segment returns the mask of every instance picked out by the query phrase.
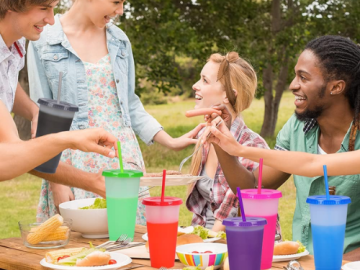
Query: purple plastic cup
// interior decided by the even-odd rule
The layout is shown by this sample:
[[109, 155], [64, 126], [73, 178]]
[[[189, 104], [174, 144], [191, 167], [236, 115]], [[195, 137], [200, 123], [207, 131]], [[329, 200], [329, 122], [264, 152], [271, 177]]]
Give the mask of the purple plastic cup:
[[264, 231], [264, 227], [267, 223], [266, 218], [254, 217], [246, 217], [246, 221], [243, 221], [241, 217], [226, 218], [222, 224], [226, 226], [226, 230], [228, 251], [230, 269], [260, 270], [261, 265], [262, 249]]

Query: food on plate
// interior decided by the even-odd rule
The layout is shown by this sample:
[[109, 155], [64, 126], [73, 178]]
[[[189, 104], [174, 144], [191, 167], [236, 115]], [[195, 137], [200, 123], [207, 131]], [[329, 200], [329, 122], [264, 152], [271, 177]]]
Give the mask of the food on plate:
[[297, 242], [291, 241], [285, 241], [277, 243], [276, 243], [274, 247], [274, 255], [289, 255], [304, 252], [306, 248], [298, 241]]
[[[59, 226], [55, 231], [51, 233], [44, 239], [41, 241], [51, 241], [66, 240], [68, 236], [68, 232], [70, 229], [66, 226]], [[38, 229], [40, 227], [33, 227], [35, 228], [31, 228], [30, 231], [31, 233], [35, 233]]]
[[226, 239], [226, 233], [222, 231], [216, 232], [213, 231], [205, 228], [199, 225], [197, 226], [195, 226], [193, 232], [191, 232], [191, 234], [195, 234], [201, 237], [202, 239], [213, 238], [220, 237], [218, 238]]
[[206, 251], [202, 252], [197, 251], [193, 251], [190, 253], [197, 254], [211, 254], [214, 252], [210, 251]]
[[197, 109], [186, 111], [185, 116], [187, 117], [191, 117], [205, 115], [211, 115], [209, 114], [215, 113], [219, 115], [221, 115], [222, 112], [218, 110], [211, 108], [200, 108], [202, 109]]
[[224, 261], [223, 268], [223, 270], [230, 270], [229, 263], [229, 257], [226, 257]]
[[[176, 246], [178, 246], [188, 244], [199, 243], [203, 243], [203, 242], [202, 238], [196, 235], [192, 234], [185, 234], [178, 237], [177, 236], [177, 241]], [[145, 245], [146, 248], [149, 253], [149, 240]]]
[[63, 219], [58, 213], [40, 225], [39, 227], [35, 228], [35, 232], [30, 232], [27, 236], [27, 242], [30, 244], [34, 245], [39, 243], [45, 239], [46, 238], [63, 224]]
[[[166, 173], [166, 175], [175, 175], [188, 176], [192, 176], [189, 174], [182, 174], [181, 172], [173, 170], [167, 170]], [[161, 173], [148, 173], [144, 174], [144, 177], [162, 177], [163, 175], [162, 171]]]
[[102, 209], [107, 208], [106, 199], [100, 198], [96, 198], [93, 204], [88, 206], [78, 208], [81, 209]]
[[80, 267], [89, 266], [100, 266], [112, 264], [116, 264], [116, 261], [111, 259], [110, 254], [103, 249], [95, 249], [90, 242], [90, 248], [73, 248], [54, 251], [46, 253], [45, 260], [49, 263], [66, 266], [82, 266]]

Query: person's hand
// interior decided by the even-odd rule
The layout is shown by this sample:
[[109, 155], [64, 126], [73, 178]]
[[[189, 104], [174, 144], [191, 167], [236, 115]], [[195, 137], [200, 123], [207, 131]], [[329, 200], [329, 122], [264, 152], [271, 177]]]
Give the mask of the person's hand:
[[34, 139], [35, 138], [38, 124], [39, 109], [38, 108], [34, 114], [33, 114], [31, 122], [31, 139]]
[[70, 201], [75, 199], [74, 195], [70, 188], [70, 187], [64, 185], [51, 182], [50, 181], [50, 185], [52, 192], [53, 196], [54, 204], [58, 213], [59, 213], [59, 205], [64, 202]]
[[[228, 128], [225, 124], [221, 117], [218, 117], [213, 120], [212, 119], [210, 131], [211, 133], [208, 139], [207, 138], [207, 143], [212, 143], [216, 144], [221, 147], [224, 151], [228, 152], [230, 155], [237, 156], [237, 154], [241, 148], [243, 146], [237, 142]], [[218, 123], [221, 122], [220, 124]]]
[[206, 123], [201, 123], [192, 130], [182, 136], [178, 138], [174, 138], [172, 141], [171, 146], [170, 148], [176, 151], [182, 150], [183, 149], [188, 146], [192, 144], [196, 144], [198, 140], [193, 138], [196, 137], [196, 136], [200, 131], [202, 129], [206, 126]]
[[95, 193], [102, 197], [102, 198], [106, 198], [106, 193], [105, 178], [106, 177], [102, 176], [102, 170], [99, 171], [99, 172], [95, 174], [95, 182], [93, 183], [94, 193]]
[[[232, 121], [232, 117], [230, 112], [227, 107], [223, 104], [218, 104], [220, 105], [216, 105], [212, 106], [212, 108], [218, 110], [222, 113], [220, 117], [222, 118], [229, 130], [231, 127]], [[209, 122], [213, 120], [218, 117], [220, 116], [214, 112], [213, 114], [204, 116], [205, 121]]]
[[71, 146], [70, 148], [75, 150], [76, 149], [80, 150], [84, 152], [95, 152], [113, 159], [117, 154], [117, 138], [102, 128], [96, 128], [92, 129], [79, 130], [67, 132], [63, 132], [60, 136], [64, 136], [66, 141], [70, 142]]

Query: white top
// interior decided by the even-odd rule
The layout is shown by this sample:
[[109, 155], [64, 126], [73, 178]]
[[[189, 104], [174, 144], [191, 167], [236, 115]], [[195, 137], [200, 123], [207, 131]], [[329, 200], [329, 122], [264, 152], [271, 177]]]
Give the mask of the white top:
[[[12, 111], [15, 97], [15, 93], [18, 81], [18, 76], [19, 72], [24, 66], [25, 58], [24, 60], [25, 50], [25, 38], [22, 38], [16, 42], [19, 52], [14, 44], [9, 48], [6, 45], [0, 33], [0, 98], [10, 112]], [[21, 57], [20, 52], [22, 55]]]
[[318, 143], [318, 154], [325, 155], [327, 154], [320, 146]]

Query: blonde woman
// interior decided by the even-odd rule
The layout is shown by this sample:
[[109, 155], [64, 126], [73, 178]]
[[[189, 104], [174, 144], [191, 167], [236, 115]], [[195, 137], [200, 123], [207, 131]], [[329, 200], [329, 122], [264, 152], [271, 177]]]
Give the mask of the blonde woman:
[[[257, 85], [257, 79], [256, 74], [252, 66], [235, 52], [230, 52], [224, 56], [219, 54], [212, 54], [203, 68], [200, 75], [200, 80], [193, 85], [196, 101], [195, 109], [202, 108], [208, 108], [217, 104], [224, 104], [231, 114], [232, 118], [231, 128], [230, 132], [234, 138], [239, 144], [252, 147], [264, 148], [268, 148], [265, 140], [246, 126], [240, 115], [241, 112], [249, 107], [254, 97]], [[213, 146], [206, 143], [202, 150], [197, 153], [193, 158], [191, 166], [191, 174], [204, 176], [190, 187], [186, 205], [193, 214], [192, 225], [201, 225], [215, 231], [224, 230], [222, 220], [228, 217], [233, 217], [238, 215], [238, 202], [237, 198], [228, 185], [219, 162]], [[240, 157], [238, 160], [247, 170], [252, 171], [258, 167], [258, 163]], [[202, 131], [197, 135], [201, 137]]]

